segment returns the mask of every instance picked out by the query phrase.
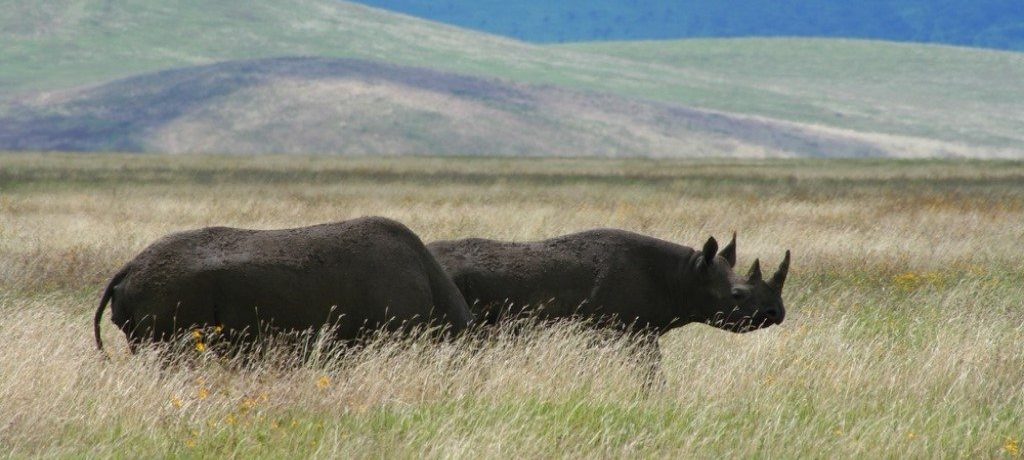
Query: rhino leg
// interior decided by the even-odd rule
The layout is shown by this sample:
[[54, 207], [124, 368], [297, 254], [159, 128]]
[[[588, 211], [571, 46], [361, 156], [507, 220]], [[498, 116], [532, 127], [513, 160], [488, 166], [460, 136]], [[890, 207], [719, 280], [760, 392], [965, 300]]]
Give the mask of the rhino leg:
[[667, 388], [667, 384], [661, 364], [662, 360], [662, 355], [659, 344], [659, 335], [653, 332], [642, 332], [638, 334], [640, 353], [638, 353], [639, 359], [643, 360], [643, 364], [645, 369], [644, 382], [644, 389], [649, 392], [660, 390]]

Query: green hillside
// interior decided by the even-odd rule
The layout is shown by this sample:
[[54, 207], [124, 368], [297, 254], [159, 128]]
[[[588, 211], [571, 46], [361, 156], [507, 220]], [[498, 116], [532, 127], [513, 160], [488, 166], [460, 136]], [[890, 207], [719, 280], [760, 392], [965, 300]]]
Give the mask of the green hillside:
[[155, 2], [151, 0], [94, 0], [25, 2], [2, 0], [0, 12], [0, 98], [15, 101], [27, 93], [90, 85], [147, 72], [233, 60], [288, 56], [352, 57], [536, 84], [549, 84], [654, 100], [678, 105], [856, 131], [858, 136], [880, 135], [899, 144], [939, 141], [986, 155], [1014, 153], [1024, 148], [1024, 99], [1019, 81], [1024, 81], [1024, 55], [933, 46], [824, 40], [738, 40], [554, 46], [536, 46], [464, 30], [334, 0], [301, 0], [285, 3], [265, 0], [209, 2], [182, 0]]
[[[913, 154], [890, 144], [775, 122], [745, 118], [590, 92], [579, 92], [551, 86], [526, 85], [414, 67], [392, 65], [363, 60], [328, 58], [276, 58], [259, 60], [233, 61], [146, 74], [84, 89], [23, 98], [0, 115], [0, 150], [73, 151], [118, 151], [184, 153], [291, 153], [488, 155], [523, 156], [685, 157], [704, 156], [760, 157], [765, 156], [907, 156]], [[949, 151], [943, 154], [967, 156], [973, 153]]]
[[266, 0], [228, 0], [213, 2], [194, 0], [42, 0], [36, 1], [0, 0], [0, 95], [65, 88], [96, 83], [147, 72], [224, 61], [289, 56], [350, 57], [518, 80], [598, 89], [660, 86], [668, 83], [618, 58], [536, 46], [336, 0], [297, 0], [285, 2]]
[[936, 43], [1024, 51], [1024, 4], [1018, 0], [801, 0], [591, 0], [521, 0], [513, 2], [497, 0], [357, 0], [361, 3], [445, 23], [533, 42], [545, 43], [620, 40], [740, 37], [807, 37], [860, 38], [903, 42]]
[[510, 41], [469, 32], [333, 0], [299, 0], [284, 2], [264, 0], [228, 0], [213, 2], [194, 0], [43, 0], [37, 1], [1, 0], [0, 11], [0, 90], [8, 94], [30, 90], [49, 90], [94, 83], [150, 71], [229, 60], [284, 56], [322, 56], [371, 58], [409, 64], [432, 64], [457, 70], [485, 67], [528, 48]]
[[678, 93], [679, 88], [666, 87], [650, 96], [670, 98], [700, 106], [874, 132], [900, 134], [997, 147], [1020, 147], [1024, 141], [1024, 58], [1024, 54], [929, 45], [913, 45], [863, 41], [812, 39], [732, 39], [629, 42], [567, 45], [564, 49], [618, 57], [646, 65], [657, 65], [702, 81], [715, 82], [716, 90], [688, 95]]

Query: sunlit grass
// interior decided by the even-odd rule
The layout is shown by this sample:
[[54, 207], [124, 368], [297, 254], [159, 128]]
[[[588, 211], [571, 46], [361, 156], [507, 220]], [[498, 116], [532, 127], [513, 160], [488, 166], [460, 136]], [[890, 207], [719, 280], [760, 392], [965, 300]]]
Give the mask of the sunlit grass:
[[[11, 456], [528, 457], [752, 457], [1019, 457], [1024, 425], [1024, 266], [1016, 249], [1024, 243], [1024, 165], [1016, 163], [477, 160], [397, 159], [0, 156], [0, 446]], [[627, 228], [690, 245], [738, 230], [741, 273], [757, 257], [773, 269], [788, 248], [795, 256], [786, 289], [787, 319], [784, 325], [741, 336], [693, 324], [662, 337], [666, 388], [644, 391], [644, 368], [630, 342], [573, 325], [533, 329], [484, 341], [377, 338], [357, 350], [318, 348], [305, 355], [283, 346], [251, 358], [234, 358], [219, 347], [215, 328], [186, 335], [170, 365], [155, 351], [129, 356], [123, 335], [105, 320], [108, 360], [94, 349], [89, 321], [103, 285], [119, 266], [156, 238], [174, 230], [217, 224], [257, 228], [289, 227], [372, 214], [386, 215], [405, 222], [426, 240], [472, 236], [527, 240], [600, 226]]]

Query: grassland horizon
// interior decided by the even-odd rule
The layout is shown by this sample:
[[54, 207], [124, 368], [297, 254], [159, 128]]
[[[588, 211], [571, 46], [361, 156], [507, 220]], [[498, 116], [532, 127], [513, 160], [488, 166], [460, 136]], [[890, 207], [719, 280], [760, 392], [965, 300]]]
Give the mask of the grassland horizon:
[[[0, 455], [11, 457], [380, 457], [869, 457], [1019, 457], [1024, 435], [1024, 259], [1024, 162], [1008, 161], [920, 160], [660, 160], [371, 157], [0, 154], [0, 365]], [[211, 225], [280, 229], [380, 214], [404, 222], [425, 241], [475, 236], [524, 242], [596, 227], [624, 228], [690, 246], [737, 231], [740, 273], [756, 258], [773, 268], [789, 248], [794, 257], [785, 295], [788, 316], [784, 324], [749, 334], [733, 334], [695, 323], [662, 337], [666, 388], [646, 393], [628, 342], [569, 324], [498, 337], [482, 346], [379, 338], [357, 353], [338, 353], [297, 364], [277, 354], [242, 366], [192, 348], [190, 358], [165, 367], [152, 353], [128, 355], [123, 336], [105, 320], [104, 335], [111, 359], [101, 360], [91, 339], [91, 315], [107, 278], [146, 245], [169, 232]]]

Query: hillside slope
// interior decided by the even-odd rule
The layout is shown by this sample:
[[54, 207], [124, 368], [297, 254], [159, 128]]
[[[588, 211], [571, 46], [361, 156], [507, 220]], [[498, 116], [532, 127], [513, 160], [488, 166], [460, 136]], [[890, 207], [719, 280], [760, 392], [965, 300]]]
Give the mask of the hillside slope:
[[1024, 50], [1024, 3], [1017, 0], [872, 0], [853, 2], [846, 0], [751, 0], [735, 1], [713, 0], [565, 0], [557, 1], [525, 0], [514, 2], [490, 0], [358, 0], [362, 3], [454, 25], [534, 42], [566, 42], [651, 39], [674, 39], [700, 37], [835, 37], [950, 44], [1016, 50]]
[[[990, 149], [1024, 147], [1024, 60], [1024, 54], [926, 45], [911, 45], [864, 41], [803, 39], [728, 40], [692, 40], [601, 43], [565, 45], [564, 49], [608, 55], [642, 64], [660, 66], [666, 73], [691, 75], [700, 80], [717, 82], [715, 90], [693, 95], [690, 104], [717, 109], [848, 128], [864, 132], [895, 133], [973, 145]], [[687, 99], [666, 94], [664, 98]], [[666, 87], [667, 94], [679, 89]]]
[[334, 0], [297, 0], [286, 3], [264, 0], [209, 2], [194, 0], [42, 0], [35, 2], [0, 0], [0, 102], [38, 98], [35, 93], [94, 85], [139, 74], [226, 61], [293, 56], [356, 58], [526, 83], [608, 93], [642, 100], [803, 125], [803, 129], [834, 129], [863, 136], [909, 138], [917, 145], [938, 142], [977, 152], [980, 157], [1024, 150], [1024, 99], [1019, 81], [1024, 81], [1024, 56], [1016, 54], [930, 46], [824, 40], [746, 40], [642, 43], [618, 50], [615, 45], [536, 46]]
[[952, 145], [930, 144], [926, 151], [913, 142], [881, 141], [850, 133], [692, 109], [601, 94], [572, 91], [550, 86], [535, 86], [359, 60], [314, 58], [282, 58], [251, 61], [237, 61], [159, 72], [81, 90], [47, 93], [6, 107], [0, 121], [0, 149], [23, 150], [188, 152], [193, 153], [279, 153], [416, 154], [650, 157], [729, 156], [748, 157], [781, 156], [909, 156], [934, 154], [968, 156], [972, 153]]
[[[509, 57], [533, 48], [508, 40], [440, 25], [358, 5], [332, 0], [227, 0], [212, 2], [197, 0], [43, 0], [28, 2], [20, 0], [0, 0], [0, 95], [92, 84], [146, 72], [231, 60], [286, 56], [358, 57], [416, 65], [432, 63], [448, 70], [461, 70], [501, 62], [510, 67]], [[533, 62], [540, 63], [548, 56], [541, 56]]]

